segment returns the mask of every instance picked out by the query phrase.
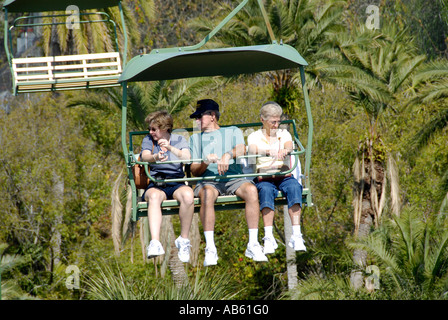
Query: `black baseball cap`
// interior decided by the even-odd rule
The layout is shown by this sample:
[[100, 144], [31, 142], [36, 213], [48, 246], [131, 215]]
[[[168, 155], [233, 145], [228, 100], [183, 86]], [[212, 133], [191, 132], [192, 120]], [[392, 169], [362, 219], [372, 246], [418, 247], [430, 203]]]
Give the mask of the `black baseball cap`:
[[204, 112], [209, 111], [215, 111], [219, 113], [219, 107], [218, 103], [211, 99], [205, 99], [197, 101], [196, 110], [193, 114], [190, 115], [190, 118], [195, 118], [201, 116]]

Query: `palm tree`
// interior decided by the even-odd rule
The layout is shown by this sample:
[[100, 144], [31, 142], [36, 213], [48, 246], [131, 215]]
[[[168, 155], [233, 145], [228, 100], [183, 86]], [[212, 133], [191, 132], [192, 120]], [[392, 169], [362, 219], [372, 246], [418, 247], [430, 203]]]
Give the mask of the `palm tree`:
[[439, 299], [446, 295], [446, 287], [445, 280], [448, 275], [448, 266], [446, 262], [448, 258], [448, 233], [446, 216], [442, 215], [425, 218], [419, 215], [417, 211], [409, 210], [399, 217], [395, 216], [367, 237], [357, 242], [350, 243], [352, 247], [367, 251], [373, 258], [375, 263], [380, 269], [380, 282], [390, 286], [389, 291], [395, 291], [400, 294], [405, 295], [413, 292], [427, 298], [434, 299]]
[[[425, 105], [444, 100], [448, 97], [448, 61], [444, 60], [437, 60], [428, 62], [420, 68], [419, 72], [413, 80], [413, 87], [416, 92], [415, 97], [410, 101], [410, 106]], [[414, 136], [409, 142], [408, 147], [410, 155], [415, 155], [429, 144], [432, 138], [442, 133], [448, 126], [448, 108], [446, 104], [442, 104], [440, 109], [433, 115], [430, 118], [426, 123]], [[442, 169], [443, 172], [440, 185], [440, 213], [448, 208], [448, 165]]]
[[[348, 300], [361, 299], [399, 300], [446, 299], [447, 294], [446, 279], [448, 275], [448, 267], [446, 263], [448, 256], [448, 244], [447, 217], [442, 215], [426, 218], [416, 210], [408, 209], [399, 216], [388, 217], [379, 227], [365, 238], [352, 241], [348, 244], [349, 248], [368, 252], [371, 270], [377, 269], [376, 278], [372, 278], [373, 274], [364, 276], [366, 288], [362, 290], [353, 290], [349, 274], [341, 273], [332, 273], [325, 277], [318, 274], [312, 274], [307, 278], [300, 281], [300, 290], [289, 292], [285, 298], [297, 299]], [[343, 264], [348, 266], [350, 262], [342, 255], [339, 259]], [[376, 287], [368, 286], [372, 279]]]
[[111, 267], [109, 263], [102, 263], [97, 266], [98, 272], [86, 278], [86, 290], [89, 298], [97, 300], [229, 300], [234, 299], [242, 291], [237, 289], [231, 279], [228, 272], [210, 273], [207, 269], [205, 272], [197, 271], [195, 279], [180, 286], [166, 280], [159, 281], [155, 284], [146, 277], [140, 280], [123, 273], [117, 262]]
[[[114, 29], [112, 25], [104, 22], [90, 23], [80, 23], [78, 28], [67, 29], [65, 22], [67, 18], [65, 16], [43, 17], [43, 23], [48, 24], [42, 27], [42, 36], [43, 50], [45, 55], [50, 55], [83, 54], [95, 52], [108, 52], [116, 50], [114, 39], [115, 39]], [[155, 13], [153, 0], [125, 1], [122, 6], [126, 27], [126, 31], [131, 43], [141, 43], [141, 33], [139, 27], [138, 21], [142, 19], [147, 20], [153, 19]], [[120, 13], [117, 7], [108, 7], [103, 10], [114, 22], [121, 21]], [[124, 31], [120, 23], [116, 23], [119, 48], [124, 48], [124, 39], [123, 35]], [[89, 15], [84, 18], [81, 16], [80, 21], [97, 20], [104, 19], [104, 16], [94, 15]], [[128, 46], [128, 54], [137, 54], [137, 52], [132, 52], [133, 48], [138, 48], [138, 46]], [[98, 10], [86, 10], [85, 13], [92, 14]], [[52, 12], [48, 14], [58, 15], [61, 12]], [[52, 23], [59, 23], [55, 25]]]
[[[322, 57], [317, 58], [316, 53], [329, 34], [342, 28], [342, 15], [346, 0], [328, 0], [324, 1], [316, 0], [269, 0], [265, 2], [265, 7], [274, 36], [276, 41], [284, 43], [296, 48], [309, 64], [305, 70], [308, 78], [312, 79], [314, 83], [319, 83], [318, 72]], [[273, 39], [270, 38], [267, 26], [257, 2], [251, 1], [230, 21], [220, 30], [219, 37], [213, 38], [207, 44], [214, 47], [231, 46], [245, 46], [271, 43]], [[267, 73], [272, 85], [272, 99], [278, 102], [284, 108], [286, 113], [292, 115], [297, 107], [297, 101], [300, 94], [297, 85], [299, 77], [296, 70], [280, 70]], [[197, 30], [199, 34], [206, 35], [214, 28], [217, 22], [223, 19], [233, 8], [229, 5], [224, 5], [216, 11], [217, 19], [213, 21], [202, 18], [193, 19], [190, 26]]]
[[[399, 31], [396, 27], [383, 24], [381, 31], [369, 30], [363, 25], [353, 27], [350, 33], [336, 33], [318, 54], [328, 57], [330, 62], [321, 68], [321, 79], [340, 87], [347, 91], [351, 100], [366, 113], [367, 131], [364, 139], [360, 141], [354, 166], [354, 212], [355, 234], [361, 238], [367, 236], [373, 226], [378, 227], [386, 202], [386, 188], [388, 179], [391, 187], [390, 193], [392, 210], [395, 215], [399, 214], [400, 207], [396, 165], [392, 154], [386, 151], [387, 147], [382, 140], [382, 125], [387, 121], [387, 112], [396, 112], [394, 105], [397, 101], [397, 96], [411, 86], [411, 80], [417, 69], [425, 59], [425, 55], [419, 55], [405, 31]], [[366, 255], [364, 251], [355, 250], [354, 258], [360, 265], [365, 266], [366, 260]], [[360, 274], [356, 275], [357, 280]]]

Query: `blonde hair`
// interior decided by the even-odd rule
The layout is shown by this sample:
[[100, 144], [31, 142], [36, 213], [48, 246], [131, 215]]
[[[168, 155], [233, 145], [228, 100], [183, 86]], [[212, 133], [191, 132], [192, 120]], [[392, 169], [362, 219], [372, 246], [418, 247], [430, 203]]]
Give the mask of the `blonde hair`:
[[273, 101], [269, 101], [265, 103], [261, 107], [260, 111], [260, 115], [263, 120], [267, 120], [271, 117], [279, 117], [283, 114], [283, 110], [279, 104]]
[[148, 130], [151, 125], [152, 125], [157, 127], [162, 130], [166, 130], [169, 133], [171, 133], [173, 126], [173, 121], [172, 116], [165, 110], [161, 110], [163, 111], [158, 111], [151, 113], [146, 117], [145, 121], [148, 126]]

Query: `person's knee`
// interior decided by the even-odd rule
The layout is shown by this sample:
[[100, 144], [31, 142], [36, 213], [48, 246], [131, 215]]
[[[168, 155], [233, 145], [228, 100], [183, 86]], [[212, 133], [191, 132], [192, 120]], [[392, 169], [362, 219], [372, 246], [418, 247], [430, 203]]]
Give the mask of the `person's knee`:
[[247, 202], [253, 201], [257, 201], [258, 203], [258, 191], [256, 187], [256, 186], [251, 183], [246, 183], [242, 185], [241, 185], [239, 189], [240, 191], [240, 196]]
[[194, 195], [192, 189], [188, 187], [182, 187], [178, 189], [173, 196], [175, 198], [182, 204], [187, 205], [185, 206], [190, 206], [194, 204]]
[[162, 202], [164, 197], [162, 192], [158, 190], [152, 190], [150, 189], [146, 192], [145, 197], [146, 201], [149, 202]]
[[210, 186], [205, 186], [200, 190], [199, 195], [200, 200], [201, 198], [201, 203], [205, 205], [209, 204], [214, 204], [219, 194], [217, 190], [214, 188]]

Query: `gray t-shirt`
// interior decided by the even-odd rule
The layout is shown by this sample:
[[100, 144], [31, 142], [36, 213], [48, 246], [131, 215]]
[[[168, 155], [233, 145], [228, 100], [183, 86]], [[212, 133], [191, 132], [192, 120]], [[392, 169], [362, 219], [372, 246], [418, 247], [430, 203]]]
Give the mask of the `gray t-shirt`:
[[[234, 126], [229, 127], [220, 128], [211, 132], [203, 132], [192, 135], [190, 139], [190, 150], [192, 155], [192, 159], [205, 159], [208, 154], [215, 154], [220, 158], [226, 152], [233, 150], [234, 147], [239, 144], [245, 144], [243, 135], [241, 130]], [[236, 163], [233, 158], [229, 162], [229, 168], [225, 175], [242, 174], [242, 170], [241, 165]], [[215, 163], [211, 163], [203, 174], [202, 176], [214, 176], [218, 175], [218, 165]], [[222, 178], [220, 181], [225, 181]]]
[[[181, 178], [185, 176], [182, 163], [161, 163], [159, 164], [150, 164], [150, 172], [151, 176], [167, 177], [172, 178]], [[170, 141], [170, 145], [180, 150], [189, 148], [187, 141], [183, 136], [175, 134], [171, 134]], [[142, 145], [142, 150], [148, 150], [155, 154], [162, 150], [156, 141], [153, 150], [153, 144], [154, 142], [149, 134], [143, 138]], [[181, 160], [169, 151], [165, 153], [168, 157], [167, 161]]]

